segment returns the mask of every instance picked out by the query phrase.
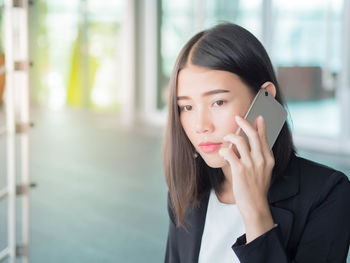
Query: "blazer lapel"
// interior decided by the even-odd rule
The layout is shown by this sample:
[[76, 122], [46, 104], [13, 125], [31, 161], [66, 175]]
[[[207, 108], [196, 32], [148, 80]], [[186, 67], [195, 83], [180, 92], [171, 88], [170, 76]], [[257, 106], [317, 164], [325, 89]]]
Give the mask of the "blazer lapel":
[[202, 200], [200, 206], [199, 213], [195, 215], [198, 216], [197, 220], [199, 222], [196, 229], [196, 233], [194, 237], [196, 246], [195, 249], [195, 255], [194, 253], [195, 258], [195, 262], [198, 262], [199, 253], [200, 251], [201, 241], [205, 223], [206, 214], [210, 195], [208, 193]]
[[270, 210], [275, 223], [279, 224], [282, 236], [282, 242], [286, 248], [290, 235], [294, 219], [294, 216], [292, 212], [286, 209], [279, 207], [277, 204], [278, 201], [281, 201], [294, 196], [299, 193], [299, 167], [298, 158], [294, 155], [291, 160], [289, 164], [285, 174], [281, 174], [274, 184], [272, 184], [269, 190], [268, 195], [268, 201], [270, 206]]
[[185, 217], [186, 219], [185, 224], [188, 231], [182, 228], [178, 235], [180, 235], [179, 240], [182, 240], [181, 244], [179, 249], [183, 251], [179, 253], [183, 258], [181, 258], [181, 262], [198, 262], [198, 259], [201, 245], [201, 241], [205, 223], [207, 209], [209, 198], [209, 193], [202, 198], [200, 202], [199, 207], [195, 209], [188, 213]]
[[282, 237], [282, 242], [285, 248], [287, 245], [290, 235], [293, 222], [293, 214], [288, 210], [282, 208], [271, 206], [270, 207], [271, 213], [274, 220], [275, 221], [273, 222], [278, 224], [281, 231]]

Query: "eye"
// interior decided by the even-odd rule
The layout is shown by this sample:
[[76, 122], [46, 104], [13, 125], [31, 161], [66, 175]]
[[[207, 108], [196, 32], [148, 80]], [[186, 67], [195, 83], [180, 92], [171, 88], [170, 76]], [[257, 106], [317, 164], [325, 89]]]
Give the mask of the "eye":
[[217, 101], [213, 103], [219, 105], [217, 106], [221, 106], [227, 101], [222, 100], [217, 100]]
[[192, 107], [191, 105], [186, 105], [184, 106], [180, 106], [180, 111], [189, 111], [193, 108]]

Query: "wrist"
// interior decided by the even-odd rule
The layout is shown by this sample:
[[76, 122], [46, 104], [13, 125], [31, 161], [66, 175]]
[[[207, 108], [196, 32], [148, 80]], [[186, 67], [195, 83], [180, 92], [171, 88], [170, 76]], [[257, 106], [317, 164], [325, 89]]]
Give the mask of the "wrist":
[[269, 209], [270, 208], [262, 210], [256, 211], [250, 214], [248, 218], [247, 216], [244, 220], [246, 231], [246, 236], [247, 244], [256, 238], [272, 229], [275, 225], [270, 211]]
[[245, 209], [241, 212], [244, 221], [250, 223], [248, 222], [255, 223], [265, 219], [266, 218], [271, 217], [271, 213], [269, 205], [267, 200], [263, 200], [262, 198], [261, 202], [257, 203], [254, 203], [254, 207], [245, 207]]

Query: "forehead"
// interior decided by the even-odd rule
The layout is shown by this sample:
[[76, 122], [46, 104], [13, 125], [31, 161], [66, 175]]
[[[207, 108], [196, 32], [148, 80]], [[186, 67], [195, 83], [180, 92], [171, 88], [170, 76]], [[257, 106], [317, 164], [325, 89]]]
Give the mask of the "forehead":
[[177, 86], [177, 96], [184, 96], [199, 95], [213, 89], [225, 89], [230, 90], [230, 92], [234, 92], [242, 91], [242, 89], [249, 89], [241, 80], [237, 75], [230, 72], [219, 70], [214, 70], [197, 66], [191, 65], [185, 67], [178, 73]]

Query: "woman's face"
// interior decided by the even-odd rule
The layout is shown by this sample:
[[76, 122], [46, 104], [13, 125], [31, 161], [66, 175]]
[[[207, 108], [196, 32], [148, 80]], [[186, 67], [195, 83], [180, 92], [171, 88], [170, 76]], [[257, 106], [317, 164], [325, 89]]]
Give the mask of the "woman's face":
[[[238, 76], [230, 72], [210, 69], [193, 65], [189, 65], [182, 69], [178, 75], [177, 98], [177, 102], [180, 109], [180, 121], [186, 134], [196, 150], [201, 156], [208, 166], [215, 168], [220, 168], [228, 164], [218, 153], [221, 146], [228, 146], [228, 142], [223, 141], [224, 136], [230, 133], [234, 133], [238, 128], [234, 118], [237, 115], [244, 117], [254, 97], [254, 95], [247, 85], [242, 82]], [[205, 146], [201, 146], [200, 143], [214, 143], [214, 145]]]

